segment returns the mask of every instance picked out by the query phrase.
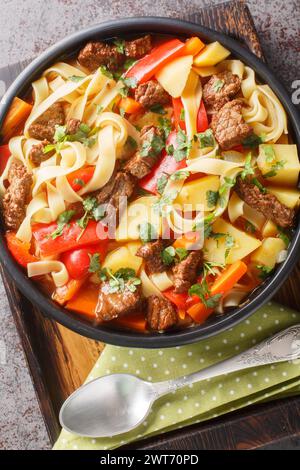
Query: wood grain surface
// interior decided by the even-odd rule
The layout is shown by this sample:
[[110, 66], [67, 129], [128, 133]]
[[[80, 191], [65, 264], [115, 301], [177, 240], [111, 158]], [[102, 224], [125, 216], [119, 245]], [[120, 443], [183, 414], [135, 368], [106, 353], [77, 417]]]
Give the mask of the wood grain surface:
[[[60, 429], [58, 421], [58, 414], [61, 404], [70, 393], [81, 385], [104, 347], [101, 343], [89, 340], [44, 317], [17, 289], [5, 273], [1, 270], [2, 276], [10, 305], [22, 343], [48, 433], [52, 443], [57, 439]], [[290, 435], [300, 434], [300, 400], [292, 398], [232, 413], [222, 418], [167, 434], [162, 437], [154, 437], [131, 446], [131, 448], [156, 449], [239, 449], [256, 448]], [[201, 10], [187, 18], [193, 21], [226, 33], [236, 38], [263, 60], [264, 55], [247, 6], [243, 2], [233, 1], [218, 6]], [[299, 282], [300, 274], [298, 266], [276, 296], [280, 302], [295, 308], [300, 308]], [[8, 85], [27, 63], [21, 63], [1, 70], [1, 77]]]

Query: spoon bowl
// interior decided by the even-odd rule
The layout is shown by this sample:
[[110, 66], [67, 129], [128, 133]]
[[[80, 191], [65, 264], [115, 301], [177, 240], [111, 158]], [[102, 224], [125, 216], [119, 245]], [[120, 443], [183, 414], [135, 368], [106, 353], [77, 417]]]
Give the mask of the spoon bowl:
[[72, 394], [65, 402], [61, 408], [59, 417], [61, 425], [67, 430], [81, 436], [92, 437], [107, 437], [124, 433], [138, 426], [145, 418], [149, 412], [156, 395], [153, 384], [143, 381], [137, 377], [127, 374], [111, 374], [91, 381], [83, 386]]

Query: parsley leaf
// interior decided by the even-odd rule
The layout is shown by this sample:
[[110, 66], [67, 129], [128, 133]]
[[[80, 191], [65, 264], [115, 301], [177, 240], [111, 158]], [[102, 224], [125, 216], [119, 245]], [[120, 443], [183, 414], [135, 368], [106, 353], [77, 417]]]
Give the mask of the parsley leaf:
[[135, 271], [130, 268], [121, 268], [113, 274], [111, 270], [107, 270], [108, 274], [111, 278], [109, 281], [109, 288], [108, 292], [111, 293], [123, 292], [127, 289], [131, 292], [136, 292], [137, 286], [141, 284], [141, 280], [137, 277]]
[[288, 235], [281, 227], [277, 226], [277, 228], [279, 232], [278, 237], [285, 243], [286, 247], [288, 247], [290, 242], [290, 239]]
[[120, 54], [124, 54], [125, 50], [125, 41], [122, 39], [115, 39], [113, 42], [113, 43], [116, 47], [117, 52], [122, 53]]
[[231, 248], [233, 248], [235, 245], [235, 240], [233, 236], [229, 234], [226, 234], [225, 243], [226, 250], [225, 253], [225, 261], [229, 255]]
[[149, 110], [154, 113], [163, 115], [167, 114], [167, 113], [165, 109], [162, 105], [158, 103], [159, 104], [155, 104], [150, 107]]
[[139, 229], [139, 236], [142, 242], [146, 243], [149, 242], [154, 239], [157, 239], [157, 235], [156, 230], [151, 223], [147, 222], [144, 222], [140, 224]]
[[75, 211], [73, 210], [68, 210], [63, 212], [58, 216], [57, 223], [57, 227], [54, 232], [52, 232], [50, 236], [51, 236], [52, 239], [56, 239], [57, 237], [61, 236], [64, 228], [69, 222], [75, 213]]
[[185, 121], [185, 110], [183, 107], [180, 112], [180, 117], [178, 118], [182, 121]]
[[106, 268], [102, 268], [101, 266], [100, 259], [100, 255], [99, 253], [91, 254], [89, 253], [90, 262], [88, 271], [92, 273], [98, 274], [97, 275], [101, 281], [105, 281], [107, 278], [107, 272]]
[[108, 69], [105, 65], [102, 65], [99, 67], [101, 74], [111, 79], [115, 78], [113, 76], [113, 75]]
[[178, 248], [175, 249], [177, 257], [178, 257], [180, 263], [182, 261], [187, 257], [189, 253], [187, 249], [178, 247]]
[[126, 144], [128, 144], [133, 150], [137, 149], [137, 143], [135, 139], [131, 136], [130, 135], [127, 137]]
[[253, 133], [251, 134], [243, 140], [242, 144], [244, 147], [251, 148], [255, 148], [259, 146], [260, 144], [264, 142], [263, 137], [264, 136], [257, 136], [257, 135]]
[[158, 178], [157, 183], [157, 191], [161, 194], [162, 194], [167, 184], [168, 180], [168, 176], [165, 174], [163, 174]]
[[134, 77], [120, 77], [120, 81], [123, 82], [123, 86], [124, 85], [119, 91], [120, 94], [124, 97], [128, 96], [130, 89], [132, 89], [136, 88], [137, 84], [137, 79]]
[[216, 93], [217, 93], [222, 89], [225, 84], [224, 80], [218, 79], [213, 83], [213, 88]]
[[189, 290], [189, 294], [198, 296], [203, 303], [207, 308], [215, 308], [219, 302], [219, 301], [222, 296], [222, 294], [216, 294], [211, 296], [209, 288], [206, 279], [203, 279], [201, 283], [196, 284], [192, 285], [190, 289]]
[[158, 128], [162, 130], [166, 140], [169, 135], [172, 127], [171, 120], [168, 118], [159, 117], [158, 120]]
[[137, 60], [132, 58], [128, 58], [128, 60], [127, 58], [124, 64], [124, 69], [127, 70], [136, 63]]
[[215, 207], [218, 201], [219, 197], [219, 193], [218, 191], [208, 190], [206, 193], [206, 198], [208, 207], [211, 208]]
[[265, 157], [266, 162], [270, 163], [274, 162], [275, 158], [276, 158], [274, 150], [272, 145], [265, 145], [267, 144], [263, 145], [263, 151], [265, 155], [266, 159]]
[[168, 212], [168, 209], [164, 207], [166, 206], [170, 206], [176, 198], [178, 194], [178, 191], [174, 190], [173, 190], [168, 193], [163, 195], [158, 201], [154, 203], [153, 208], [155, 211], [161, 214]]
[[104, 108], [102, 105], [97, 104], [96, 107], [96, 112], [97, 114], [101, 114], [103, 112]]
[[266, 194], [267, 193], [267, 189], [263, 186], [259, 180], [255, 177], [256, 178], [253, 178], [251, 182], [256, 186], [257, 186], [262, 194]]
[[175, 249], [173, 246], [168, 246], [170, 247], [166, 247], [161, 253], [161, 257], [163, 262], [167, 265], [171, 265], [174, 261], [174, 259], [176, 254]]
[[68, 77], [69, 79], [70, 80], [74, 82], [78, 82], [82, 81], [85, 77], [73, 75]]
[[255, 226], [249, 221], [247, 219], [245, 222], [245, 228], [246, 232], [254, 234], [256, 230]]
[[177, 171], [173, 173], [170, 177], [171, 180], [173, 181], [185, 179], [189, 177], [190, 176], [190, 172], [186, 170], [177, 170]]
[[264, 179], [265, 178], [268, 178], [273, 177], [277, 175], [278, 170], [282, 169], [285, 166], [286, 162], [287, 161], [282, 160], [277, 162], [272, 165], [270, 171], [267, 171], [269, 172], [263, 174]]
[[274, 268], [266, 266], [267, 265], [256, 265], [256, 268], [260, 271], [259, 276], [260, 279], [265, 280], [273, 270]]
[[249, 153], [246, 158], [244, 166], [244, 168], [240, 174], [241, 178], [244, 179], [249, 175], [253, 175], [254, 173], [254, 169], [251, 164], [252, 157], [251, 153]]
[[216, 276], [218, 273], [216, 269], [217, 268], [219, 268], [224, 269], [225, 265], [220, 263], [205, 261], [203, 264], [203, 274], [205, 278], [208, 274], [209, 274], [213, 276]]
[[224, 182], [221, 186], [219, 190], [219, 203], [222, 208], [225, 207], [227, 200], [227, 194], [230, 189], [235, 185], [236, 180], [235, 178], [225, 177], [224, 178]]
[[75, 178], [73, 181], [73, 184], [76, 184], [82, 187], [86, 184], [85, 183], [84, 180], [83, 180], [79, 178]]
[[140, 156], [143, 157], [157, 157], [164, 147], [165, 145], [164, 138], [161, 136], [154, 133], [150, 136], [150, 140], [146, 138], [143, 142], [142, 147], [140, 151]]
[[188, 157], [189, 152], [191, 148], [191, 143], [188, 139], [187, 135], [186, 134], [183, 130], [179, 129], [176, 136], [176, 148], [173, 147], [173, 152], [172, 154], [176, 161], [179, 162], [183, 160]]
[[215, 145], [215, 140], [212, 129], [207, 129], [205, 132], [197, 133], [196, 136], [200, 144], [200, 148], [214, 147]]

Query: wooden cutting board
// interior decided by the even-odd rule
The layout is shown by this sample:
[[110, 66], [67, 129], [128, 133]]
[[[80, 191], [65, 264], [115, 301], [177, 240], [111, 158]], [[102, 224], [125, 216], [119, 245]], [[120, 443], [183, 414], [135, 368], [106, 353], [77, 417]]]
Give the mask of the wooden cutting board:
[[[60, 431], [58, 420], [59, 409], [66, 397], [82, 384], [105, 345], [85, 338], [48, 319], [18, 291], [15, 285], [1, 268], [1, 273], [13, 315], [22, 343], [40, 406], [51, 442], [55, 443]], [[130, 446], [131, 448], [148, 449], [186, 450], [197, 449], [228, 449], [255, 448], [289, 436], [300, 434], [300, 398], [293, 398], [245, 409], [208, 422], [165, 434], [161, 437], [153, 437]], [[244, 2], [232, 1], [216, 6], [203, 9], [186, 19], [225, 33], [237, 39], [263, 60], [263, 54], [250, 12]], [[300, 300], [299, 283], [300, 275], [298, 266], [276, 296], [281, 303], [294, 307], [300, 308]], [[24, 62], [0, 70], [0, 78], [8, 86], [28, 63]]]

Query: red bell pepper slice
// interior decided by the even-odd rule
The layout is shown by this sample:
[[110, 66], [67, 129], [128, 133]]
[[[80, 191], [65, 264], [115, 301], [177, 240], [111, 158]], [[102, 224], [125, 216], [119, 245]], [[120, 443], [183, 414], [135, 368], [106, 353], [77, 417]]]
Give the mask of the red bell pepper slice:
[[28, 263], [37, 261], [39, 259], [30, 253], [30, 243], [19, 240], [16, 236], [15, 232], [7, 232], [5, 235], [7, 243], [8, 248], [10, 252], [14, 258], [22, 267], [26, 268]]
[[174, 119], [176, 129], [180, 128], [185, 131], [186, 131], [186, 127], [184, 119], [182, 119], [182, 113], [184, 108], [182, 102], [182, 101], [180, 97], [178, 98], [172, 98], [173, 109]]
[[65, 265], [70, 276], [72, 278], [77, 280], [85, 278], [89, 274], [90, 259], [90, 255], [98, 253], [100, 256], [100, 263], [104, 260], [107, 250], [109, 241], [107, 238], [98, 244], [74, 249], [63, 253], [61, 259]]
[[[62, 231], [62, 234], [54, 239], [50, 236], [57, 228], [57, 223], [45, 224], [36, 224], [32, 229], [33, 236], [42, 256], [49, 256], [62, 253], [68, 251], [73, 248], [79, 248], [83, 246], [98, 243], [102, 238], [100, 238], [100, 232], [105, 232], [103, 225], [99, 221], [98, 223], [90, 219], [84, 232], [75, 221], [65, 225]], [[103, 238], [107, 239], [107, 235]]]
[[201, 100], [197, 116], [197, 132], [205, 132], [208, 128], [208, 119], [207, 114], [203, 100]]
[[185, 48], [185, 43], [177, 39], [172, 39], [168, 41], [161, 44], [153, 49], [149, 54], [145, 56], [133, 65], [126, 73], [126, 77], [131, 77], [136, 79], [138, 83], [143, 83], [147, 81], [152, 77], [168, 62], [180, 56]]
[[[157, 181], [164, 173], [169, 175], [181, 169], [186, 167], [186, 161], [184, 160], [177, 162], [173, 156], [167, 154], [165, 151], [162, 158], [153, 168], [150, 174], [146, 176], [139, 181], [139, 186], [144, 189], [154, 194], [158, 194], [157, 187]], [[172, 131], [169, 135], [166, 143], [166, 147], [173, 145], [176, 149], [176, 138], [177, 134], [176, 131]]]
[[8, 144], [0, 146], [0, 175], [2, 175], [7, 164], [9, 158], [11, 154], [9, 148]]
[[81, 168], [71, 173], [67, 176], [67, 179], [70, 185], [75, 192], [79, 191], [83, 187], [90, 181], [93, 175], [95, 170], [95, 166], [87, 166], [89, 167]]
[[176, 293], [174, 292], [174, 288], [171, 288], [163, 292], [163, 295], [170, 301], [177, 306], [178, 309], [182, 310], [186, 310], [187, 306], [188, 293]]

